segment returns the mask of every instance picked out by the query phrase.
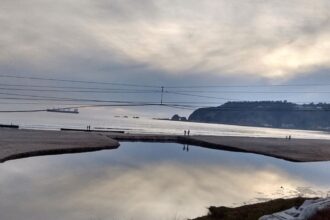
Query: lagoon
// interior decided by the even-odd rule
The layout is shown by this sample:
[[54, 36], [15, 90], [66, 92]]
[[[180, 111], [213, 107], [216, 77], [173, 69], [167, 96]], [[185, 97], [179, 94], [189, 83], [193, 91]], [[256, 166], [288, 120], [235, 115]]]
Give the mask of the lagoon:
[[188, 149], [182, 145], [176, 144], [152, 143], [122, 143], [118, 149], [76, 154], [35, 157], [10, 161], [0, 164], [0, 207], [1, 219], [29, 220], [44, 219], [53, 220], [57, 219], [130, 220], [147, 220], [162, 219], [166, 220], [191, 218], [206, 214], [208, 206], [214, 205], [237, 206], [281, 197], [306, 196], [327, 196], [330, 187], [329, 162], [295, 163], [269, 157], [253, 154], [221, 151], [192, 146]]

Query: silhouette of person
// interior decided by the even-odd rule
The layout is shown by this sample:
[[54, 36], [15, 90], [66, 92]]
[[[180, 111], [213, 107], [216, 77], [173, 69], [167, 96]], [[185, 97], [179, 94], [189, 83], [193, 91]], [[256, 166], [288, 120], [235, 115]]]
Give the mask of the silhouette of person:
[[187, 135], [188, 133], [188, 137], [190, 134], [190, 131], [189, 129]]
[[184, 132], [184, 136], [186, 136], [187, 131], [185, 129]]

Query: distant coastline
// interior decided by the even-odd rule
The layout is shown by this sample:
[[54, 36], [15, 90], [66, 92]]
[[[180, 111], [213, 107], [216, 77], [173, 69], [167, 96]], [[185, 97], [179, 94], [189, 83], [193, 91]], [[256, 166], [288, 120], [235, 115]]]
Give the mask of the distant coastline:
[[188, 117], [187, 121], [194, 122], [234, 125], [243, 126], [262, 127], [287, 129], [313, 130], [330, 132], [330, 104], [323, 103], [315, 104], [314, 103], [301, 105], [284, 101], [283, 102], [277, 101], [262, 101], [260, 102], [228, 102], [220, 106], [216, 107], [200, 108], [196, 110]]

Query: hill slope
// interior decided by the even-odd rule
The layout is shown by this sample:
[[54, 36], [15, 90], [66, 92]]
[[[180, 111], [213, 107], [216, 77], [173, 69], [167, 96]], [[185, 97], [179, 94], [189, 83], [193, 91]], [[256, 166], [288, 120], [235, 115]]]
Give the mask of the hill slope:
[[304, 129], [321, 130], [330, 130], [330, 104], [325, 104], [321, 103], [317, 104], [309, 104], [299, 105], [294, 103], [284, 102], [263, 101], [261, 102], [228, 102], [218, 107], [202, 108], [195, 110], [189, 117], [189, 121], [199, 122], [216, 123], [236, 125], [265, 127], [282, 128]]

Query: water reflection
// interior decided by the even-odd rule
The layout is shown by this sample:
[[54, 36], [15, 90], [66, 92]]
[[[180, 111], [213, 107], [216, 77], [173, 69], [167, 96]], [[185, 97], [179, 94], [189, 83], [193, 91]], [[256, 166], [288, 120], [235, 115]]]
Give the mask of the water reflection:
[[[29, 220], [44, 219], [51, 220], [55, 219], [86, 220], [94, 219], [147, 220], [161, 219], [168, 220], [199, 216], [206, 213], [206, 207], [212, 205], [237, 205], [274, 198], [294, 196], [299, 194], [308, 196], [325, 195], [330, 187], [329, 163], [309, 163], [299, 164], [257, 155], [219, 151], [189, 146], [183, 146], [186, 151], [182, 151], [182, 145], [167, 144], [126, 143], [116, 150], [80, 154], [38, 157], [6, 162], [0, 165], [0, 207], [1, 219]], [[190, 151], [186, 154], [188, 147]]]
[[183, 146], [183, 151], [189, 152], [189, 145], [185, 144]]

